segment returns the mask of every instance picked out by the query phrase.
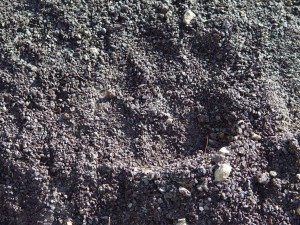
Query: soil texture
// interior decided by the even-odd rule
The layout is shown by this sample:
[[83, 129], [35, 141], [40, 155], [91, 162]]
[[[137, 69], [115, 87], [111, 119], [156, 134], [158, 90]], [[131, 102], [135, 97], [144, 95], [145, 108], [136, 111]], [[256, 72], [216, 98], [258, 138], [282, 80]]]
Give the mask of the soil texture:
[[[118, 1], [96, 0], [1, 0], [0, 5], [0, 224], [11, 225], [168, 225], [264, 224], [272, 225], [285, 224], [300, 225], [300, 2], [296, 0], [127, 0]], [[230, 168], [229, 178], [217, 182], [214, 174], [222, 168]], [[228, 153], [219, 153], [221, 148]]]

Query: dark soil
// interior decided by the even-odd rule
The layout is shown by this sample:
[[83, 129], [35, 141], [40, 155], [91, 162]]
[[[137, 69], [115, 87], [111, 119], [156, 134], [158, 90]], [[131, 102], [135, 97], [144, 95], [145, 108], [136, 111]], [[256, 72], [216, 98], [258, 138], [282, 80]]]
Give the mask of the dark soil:
[[[296, 175], [300, 173], [300, 56], [300, 4], [298, 0], [167, 0], [163, 1], [147, 0], [136, 1], [132, 0], [115, 1], [95, 0], [1, 0], [0, 5], [0, 225], [48, 225], [52, 224], [89, 225], [197, 224], [201, 225], [230, 224], [300, 224], [300, 179]], [[225, 182], [214, 182], [214, 171], [222, 161], [232, 165], [232, 172]], [[188, 8], [196, 15], [189, 25], [183, 23], [183, 17]], [[227, 147], [231, 154], [223, 158], [216, 154], [221, 147]]]

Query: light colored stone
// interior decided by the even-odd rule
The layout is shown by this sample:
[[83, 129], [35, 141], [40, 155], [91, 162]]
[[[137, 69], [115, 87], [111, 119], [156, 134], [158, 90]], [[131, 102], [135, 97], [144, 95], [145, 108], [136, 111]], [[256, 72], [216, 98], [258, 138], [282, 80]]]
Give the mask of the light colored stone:
[[300, 174], [296, 174], [296, 177], [299, 181], [300, 179]]
[[259, 135], [255, 133], [252, 133], [251, 139], [255, 141], [258, 141], [262, 139], [263, 138]]
[[91, 47], [90, 49], [90, 53], [96, 55], [100, 54], [99, 53], [99, 49], [95, 47]]
[[277, 176], [277, 172], [275, 171], [270, 171], [270, 176], [272, 177], [276, 177]]
[[171, 118], [169, 118], [166, 120], [166, 124], [171, 125], [173, 122], [173, 118], [169, 117]]
[[300, 216], [300, 205], [296, 210], [296, 214]]
[[225, 155], [229, 155], [230, 153], [230, 152], [226, 147], [222, 147], [219, 151], [219, 153]]
[[260, 184], [268, 184], [270, 181], [270, 174], [267, 172], [263, 173], [262, 173], [259, 178], [258, 181]]
[[183, 22], [185, 25], [189, 25], [193, 19], [194, 19], [196, 15], [189, 9], [188, 8], [185, 12], [183, 20]]
[[186, 218], [181, 218], [180, 220], [179, 218], [175, 224], [176, 225], [187, 225]]
[[214, 174], [215, 180], [216, 181], [222, 181], [226, 180], [229, 176], [232, 170], [232, 167], [228, 164], [221, 164], [217, 170], [216, 170]]
[[65, 224], [68, 225], [73, 225], [73, 223], [71, 219], [68, 219], [67, 223]]
[[191, 196], [191, 192], [187, 189], [183, 187], [179, 187], [179, 193], [187, 197], [190, 197]]

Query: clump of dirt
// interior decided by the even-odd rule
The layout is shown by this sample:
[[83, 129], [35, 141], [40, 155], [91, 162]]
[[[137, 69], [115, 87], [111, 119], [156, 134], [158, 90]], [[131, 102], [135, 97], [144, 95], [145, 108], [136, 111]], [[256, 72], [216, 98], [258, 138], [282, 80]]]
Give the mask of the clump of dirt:
[[[190, 0], [134, 1], [21, 0], [15, 1], [3, 0], [0, 4], [0, 213], [0, 224], [22, 225], [31, 224], [161, 224], [300, 224], [300, 174], [300, 129], [299, 24], [300, 6], [298, 1], [194, 1]], [[224, 162], [232, 168], [228, 178], [221, 182], [215, 181], [214, 173]], [[189, 23], [183, 22], [186, 11], [195, 14]], [[217, 152], [225, 146], [230, 154], [222, 155]]]

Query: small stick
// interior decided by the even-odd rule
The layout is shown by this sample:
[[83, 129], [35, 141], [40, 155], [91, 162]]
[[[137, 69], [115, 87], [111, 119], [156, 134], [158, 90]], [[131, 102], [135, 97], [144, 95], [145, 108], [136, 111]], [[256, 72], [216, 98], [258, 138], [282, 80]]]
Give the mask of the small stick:
[[112, 224], [111, 223], [110, 217], [109, 215], [108, 221], [108, 225]]
[[206, 143], [204, 152], [206, 153], [207, 148], [208, 144], [208, 136], [206, 136]]

